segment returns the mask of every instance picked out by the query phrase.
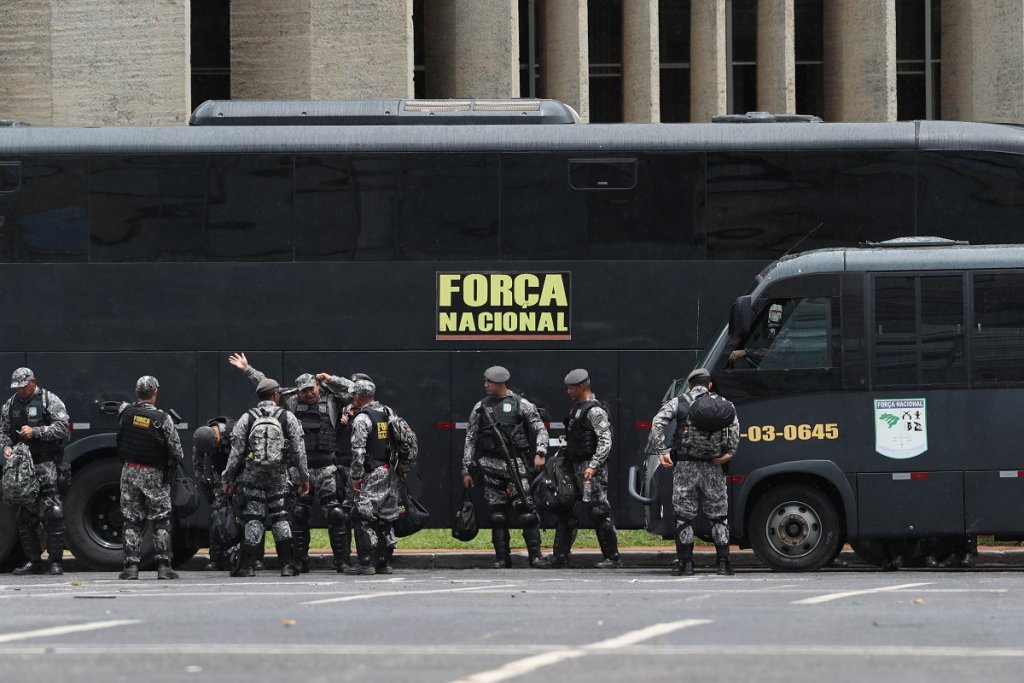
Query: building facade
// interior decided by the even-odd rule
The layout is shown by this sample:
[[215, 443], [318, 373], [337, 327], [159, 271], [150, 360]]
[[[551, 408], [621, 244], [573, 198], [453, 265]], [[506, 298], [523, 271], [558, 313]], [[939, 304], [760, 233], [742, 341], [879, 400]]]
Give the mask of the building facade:
[[712, 115], [753, 111], [815, 114], [832, 121], [882, 121], [936, 118], [1024, 123], [1024, 0], [286, 0], [75, 0], [21, 0], [8, 6], [0, 22], [0, 118], [20, 119], [36, 125], [169, 125], [185, 123], [193, 106], [207, 99], [458, 98], [548, 97], [570, 103], [584, 120], [596, 122], [708, 121]]

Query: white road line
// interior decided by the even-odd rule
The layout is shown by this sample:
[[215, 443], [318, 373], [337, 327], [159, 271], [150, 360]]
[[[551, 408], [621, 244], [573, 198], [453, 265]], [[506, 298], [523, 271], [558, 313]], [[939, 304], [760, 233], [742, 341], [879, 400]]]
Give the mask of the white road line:
[[0, 634], [0, 643], [6, 643], [25, 639], [63, 635], [73, 633], [84, 632], [140, 623], [142, 620], [113, 620], [93, 622], [66, 626], [53, 627], [16, 633]]
[[932, 585], [929, 581], [926, 583], [913, 583], [882, 587], [860, 590], [826, 594], [792, 602], [795, 604], [801, 604], [805, 605], [814, 604], [819, 604], [827, 602], [855, 596], [883, 592], [895, 591], [910, 588]]
[[458, 683], [496, 683], [530, 673], [538, 669], [596, 652], [605, 652], [630, 646], [639, 642], [685, 628], [712, 623], [710, 620], [696, 619], [678, 621], [658, 624], [626, 633], [620, 636], [577, 648], [570, 648], [536, 655], [508, 663], [499, 668], [478, 673], [458, 679]]
[[300, 603], [304, 605], [313, 605], [343, 602], [399, 596], [435, 594], [508, 588], [517, 586], [517, 584], [505, 584], [443, 589], [404, 591], [388, 591], [373, 593], [365, 593], [311, 601]]

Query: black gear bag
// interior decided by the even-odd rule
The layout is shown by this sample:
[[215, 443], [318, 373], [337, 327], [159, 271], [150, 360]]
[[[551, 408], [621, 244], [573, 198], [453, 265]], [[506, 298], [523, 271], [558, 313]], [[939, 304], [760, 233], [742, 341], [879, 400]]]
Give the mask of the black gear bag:
[[408, 490], [405, 480], [399, 479], [398, 488], [399, 517], [394, 523], [394, 530], [396, 537], [404, 537], [414, 534], [423, 528], [429, 517], [429, 512], [424, 506], [414, 499]]
[[477, 535], [479, 531], [479, 527], [475, 512], [475, 508], [471, 498], [470, 489], [465, 488], [463, 494], [462, 502], [453, 519], [451, 534], [456, 539], [465, 542], [473, 540]]
[[171, 484], [171, 497], [172, 507], [178, 519], [188, 517], [200, 507], [200, 493], [194, 480], [184, 469], [180, 461], [178, 462], [174, 472], [174, 478]]
[[728, 428], [736, 418], [736, 409], [730, 401], [716, 394], [705, 392], [695, 398], [688, 410], [688, 420], [691, 425], [704, 432], [716, 432]]
[[533, 496], [537, 506], [542, 512], [553, 513], [559, 513], [571, 510], [576, 499], [576, 486], [570, 463], [566, 462], [566, 458], [563, 449], [559, 449], [558, 453], [546, 461], [542, 472], [534, 480], [531, 486]]

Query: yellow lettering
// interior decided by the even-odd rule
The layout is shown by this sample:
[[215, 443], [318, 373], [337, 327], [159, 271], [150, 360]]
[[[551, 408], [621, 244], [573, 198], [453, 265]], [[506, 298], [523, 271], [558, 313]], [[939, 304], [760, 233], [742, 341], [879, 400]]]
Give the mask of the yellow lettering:
[[519, 332], [535, 331], [536, 323], [536, 317], [534, 314], [527, 312], [523, 312], [519, 314]]
[[549, 306], [553, 304], [559, 306], [567, 306], [568, 302], [563, 280], [561, 274], [555, 274], [551, 273], [546, 275], [540, 297], [540, 306]]
[[530, 290], [535, 289], [539, 286], [539, 279], [536, 275], [530, 274], [519, 274], [514, 281], [514, 296], [515, 304], [525, 309], [537, 305], [539, 298], [537, 294], [531, 292]]
[[456, 330], [457, 320], [457, 313], [453, 312], [443, 312], [439, 314], [439, 328], [441, 332], [452, 332]]
[[487, 278], [480, 274], [471, 274], [466, 276], [463, 283], [464, 302], [471, 307], [482, 307], [487, 301], [488, 286]]
[[377, 422], [377, 436], [378, 440], [383, 440], [387, 438], [388, 426], [388, 422]]
[[461, 314], [460, 323], [458, 328], [458, 332], [476, 332], [473, 316], [470, 314]]
[[148, 429], [151, 424], [150, 418], [143, 416], [139, 415], [135, 415], [133, 418], [133, 426], [144, 429]]
[[489, 312], [483, 312], [477, 315], [477, 330], [481, 332], [488, 332], [493, 331], [493, 314]]
[[550, 332], [554, 331], [554, 323], [550, 313], [541, 313], [538, 320], [537, 331], [542, 332]]
[[453, 294], [459, 291], [459, 281], [461, 276], [457, 274], [441, 274], [439, 278], [439, 305], [445, 307], [451, 306]]
[[565, 321], [565, 313], [563, 312], [556, 313], [557, 325], [557, 331], [566, 333], [569, 331]]
[[513, 279], [510, 275], [501, 273], [491, 274], [491, 283], [490, 304], [492, 307], [497, 306], [508, 306], [512, 305], [512, 293]]

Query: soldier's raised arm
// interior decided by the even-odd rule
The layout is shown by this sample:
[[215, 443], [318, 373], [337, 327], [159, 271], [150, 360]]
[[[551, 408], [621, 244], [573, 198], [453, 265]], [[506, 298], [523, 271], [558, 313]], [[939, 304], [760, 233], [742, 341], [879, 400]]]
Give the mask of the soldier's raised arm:
[[253, 383], [254, 385], [258, 385], [260, 381], [267, 378], [265, 374], [250, 365], [244, 353], [235, 353], [228, 357], [229, 364], [243, 372]]

